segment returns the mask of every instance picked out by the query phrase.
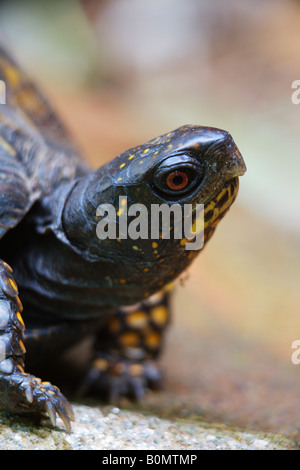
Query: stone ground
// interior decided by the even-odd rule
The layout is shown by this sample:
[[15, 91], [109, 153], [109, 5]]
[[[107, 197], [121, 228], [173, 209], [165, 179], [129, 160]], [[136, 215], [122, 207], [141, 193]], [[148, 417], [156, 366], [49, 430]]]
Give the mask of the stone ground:
[[[264, 433], [252, 433], [244, 430], [230, 429], [221, 424], [215, 425], [209, 425], [204, 422], [195, 422], [183, 419], [173, 420], [162, 419], [155, 416], [150, 416], [137, 412], [122, 411], [118, 408], [108, 407], [101, 409], [77, 404], [74, 408], [76, 415], [76, 421], [72, 426], [72, 431], [69, 435], [62, 429], [36, 425], [28, 418], [21, 421], [15, 417], [9, 417], [4, 414], [0, 414], [0, 450], [132, 450], [258, 450], [298, 449], [297, 445], [287, 438], [280, 435]], [[58, 425], [63, 423], [58, 420]]]

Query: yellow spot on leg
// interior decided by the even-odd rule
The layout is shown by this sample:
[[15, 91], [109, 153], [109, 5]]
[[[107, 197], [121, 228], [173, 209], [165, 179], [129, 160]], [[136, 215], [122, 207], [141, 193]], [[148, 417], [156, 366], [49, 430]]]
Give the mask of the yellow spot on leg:
[[154, 332], [150, 334], [145, 338], [145, 342], [148, 348], [155, 349], [160, 346], [161, 340], [161, 336], [159, 333], [155, 332]]
[[151, 309], [151, 313], [150, 313], [152, 321], [159, 326], [164, 326], [166, 323], [168, 319], [168, 309], [164, 306], [160, 305], [162, 306], [158, 306]]
[[94, 360], [92, 366], [93, 364], [93, 367], [100, 371], [106, 371], [108, 367], [108, 363], [105, 359], [101, 358], [98, 358]]
[[144, 369], [142, 365], [140, 364], [132, 364], [131, 366], [130, 364], [129, 371], [130, 375], [134, 376], [138, 376], [142, 375]]
[[119, 339], [121, 344], [126, 347], [135, 347], [139, 346], [139, 335], [136, 333], [131, 332], [127, 332], [123, 334], [122, 334]]
[[142, 310], [126, 315], [126, 322], [129, 327], [134, 328], [138, 328], [136, 329], [142, 328], [147, 325], [148, 321], [148, 318], [146, 313]]

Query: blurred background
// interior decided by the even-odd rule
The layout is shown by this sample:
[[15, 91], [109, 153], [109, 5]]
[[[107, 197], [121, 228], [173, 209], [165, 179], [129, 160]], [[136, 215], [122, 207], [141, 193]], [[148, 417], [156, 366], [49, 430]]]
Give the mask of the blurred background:
[[268, 431], [283, 432], [299, 440], [300, 418], [300, 367], [291, 363], [292, 342], [300, 337], [300, 180], [300, 107], [292, 103], [292, 82], [300, 78], [300, 2], [295, 0], [158, 0], [143, 2], [138, 0], [24, 1], [0, 1], [0, 33], [11, 43], [17, 57], [45, 91], [68, 126], [82, 152], [95, 168], [123, 151], [184, 124], [195, 124], [219, 127], [230, 131], [246, 161], [248, 172], [240, 181], [240, 191], [237, 201], [223, 221], [208, 246], [179, 284], [174, 299], [174, 322], [168, 338], [162, 363], [166, 371], [166, 389], [159, 395], [149, 393], [143, 408], [153, 413], [169, 416], [181, 416]]

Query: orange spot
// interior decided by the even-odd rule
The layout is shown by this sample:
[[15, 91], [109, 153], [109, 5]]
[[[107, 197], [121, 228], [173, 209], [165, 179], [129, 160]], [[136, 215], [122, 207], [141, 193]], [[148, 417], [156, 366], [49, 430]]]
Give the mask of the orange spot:
[[159, 333], [155, 332], [153, 332], [146, 337], [145, 341], [147, 346], [152, 349], [152, 348], [156, 348], [160, 345], [161, 341], [161, 336]]
[[108, 366], [108, 362], [104, 359], [102, 358], [98, 358], [93, 361], [93, 367], [100, 371], [104, 371], [107, 370]]
[[16, 315], [20, 323], [25, 327], [25, 325], [22, 317], [19, 311], [18, 313], [17, 311]]
[[128, 315], [127, 314], [126, 321], [127, 325], [131, 327], [132, 328], [142, 328], [147, 325], [148, 322], [147, 315], [144, 311], [141, 310]]
[[151, 309], [151, 318], [157, 325], [162, 326], [166, 324], [168, 317], [168, 311], [166, 307], [164, 306], [158, 306]]
[[134, 376], [138, 376], [142, 374], [144, 369], [142, 365], [140, 364], [132, 364], [131, 366], [130, 364], [129, 371], [130, 375]]
[[123, 346], [128, 347], [137, 347], [139, 344], [139, 338], [138, 334], [132, 332], [128, 332], [123, 334], [120, 336], [120, 342]]

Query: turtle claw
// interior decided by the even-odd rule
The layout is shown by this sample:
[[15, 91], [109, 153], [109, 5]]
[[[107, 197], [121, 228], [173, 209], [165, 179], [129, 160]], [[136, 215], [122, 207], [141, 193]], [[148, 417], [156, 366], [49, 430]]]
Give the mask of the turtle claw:
[[6, 403], [8, 411], [12, 411], [16, 413], [30, 413], [43, 415], [45, 413], [48, 415], [53, 426], [56, 426], [56, 418], [57, 414], [61, 418], [68, 433], [71, 431], [71, 421], [74, 421], [74, 414], [71, 406], [59, 389], [48, 382], [43, 382], [38, 378], [24, 372], [14, 372], [13, 374], [0, 377], [0, 384], [2, 388], [10, 391], [11, 402], [8, 398]]
[[60, 417], [63, 422], [67, 432], [70, 433], [71, 431], [71, 421], [74, 421], [74, 415], [72, 410], [69, 404], [63, 403], [66, 402], [65, 398], [60, 393], [60, 398], [58, 395], [54, 401], [47, 401], [45, 404], [45, 410], [47, 413], [53, 426], [56, 427], [56, 413]]
[[56, 426], [56, 416], [55, 409], [51, 401], [47, 401], [45, 405], [46, 406], [46, 410], [51, 422], [54, 427]]
[[75, 420], [73, 411], [71, 406], [64, 396], [61, 393], [58, 388], [49, 384], [48, 388], [49, 392], [47, 399], [44, 403], [44, 410], [48, 415], [53, 426], [56, 426], [56, 414], [60, 417], [63, 422], [67, 432], [70, 433], [71, 431], [71, 421]]
[[155, 389], [160, 389], [162, 386], [162, 374], [155, 362], [149, 361], [142, 363], [133, 363], [129, 361], [110, 358], [105, 354], [100, 360], [99, 356], [93, 363], [82, 383], [80, 390], [80, 395], [95, 394], [104, 395], [113, 406], [119, 403], [121, 397], [125, 396], [139, 402], [142, 401], [148, 388]]

